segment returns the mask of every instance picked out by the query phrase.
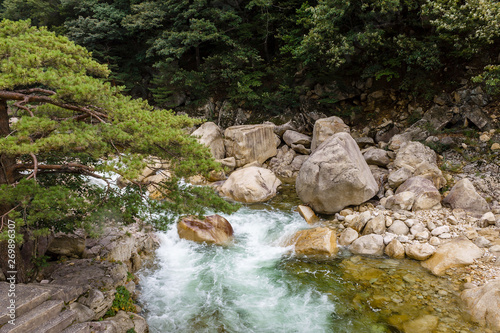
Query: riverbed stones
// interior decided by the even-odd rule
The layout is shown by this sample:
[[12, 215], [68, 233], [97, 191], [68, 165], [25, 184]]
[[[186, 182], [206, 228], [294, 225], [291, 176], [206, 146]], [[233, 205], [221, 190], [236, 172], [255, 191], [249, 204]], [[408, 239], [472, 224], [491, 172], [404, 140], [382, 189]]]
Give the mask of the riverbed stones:
[[294, 244], [295, 248], [295, 254], [298, 256], [334, 256], [338, 251], [336, 240], [336, 234], [334, 230], [324, 227], [317, 227], [319, 228], [307, 229], [298, 231], [292, 238], [290, 244]]
[[426, 333], [433, 332], [437, 327], [440, 319], [436, 316], [430, 315], [425, 315], [412, 320], [408, 321], [403, 324], [403, 331], [406, 333]]
[[450, 268], [463, 266], [472, 264], [475, 260], [483, 256], [483, 250], [482, 250], [469, 240], [464, 238], [452, 240], [449, 242], [438, 247], [432, 257], [422, 263], [423, 267], [429, 270], [434, 274], [439, 276], [444, 274], [445, 271]]
[[304, 205], [300, 205], [296, 208], [299, 213], [304, 219], [308, 224], [312, 224], [316, 223], [319, 219], [318, 217], [310, 207]]
[[205, 242], [209, 244], [226, 245], [232, 240], [233, 234], [233, 229], [230, 223], [224, 218], [218, 215], [213, 215], [209, 216], [206, 216], [204, 220], [201, 220], [193, 216], [188, 216], [181, 219], [177, 225], [177, 230], [180, 238], [197, 242]]
[[386, 209], [399, 210], [411, 210], [415, 201], [416, 197], [415, 193], [408, 191], [404, 191], [395, 195], [389, 196], [385, 202], [384, 206]]
[[496, 330], [500, 330], [500, 279], [491, 281], [480, 287], [468, 289], [464, 290], [461, 294], [461, 297], [467, 306], [467, 310], [473, 319], [475, 321], [483, 325], [488, 326]]
[[405, 225], [404, 221], [399, 220], [395, 220], [388, 229], [388, 233], [389, 232], [396, 235], [406, 235], [408, 234], [410, 230], [406, 224]]
[[277, 148], [279, 139], [274, 132], [274, 126], [270, 124], [261, 124], [257, 125], [247, 125], [233, 126], [226, 129], [224, 133], [225, 137], [226, 157], [235, 157], [237, 167], [239, 167], [252, 162], [257, 161], [261, 164], [277, 154]]
[[314, 124], [312, 140], [311, 145], [311, 150], [314, 152], [320, 145], [330, 137], [335, 134], [340, 132], [344, 132], [349, 133], [350, 131], [349, 126], [346, 125], [341, 118], [335, 116], [331, 116], [333, 117], [318, 119]]
[[384, 233], [386, 229], [385, 224], [385, 217], [382, 213], [372, 217], [366, 224], [363, 229], [363, 235], [374, 234], [380, 234], [380, 235]]
[[372, 198], [379, 190], [378, 186], [356, 143], [348, 133], [342, 132], [333, 135], [327, 140], [305, 161], [300, 170], [296, 182], [296, 188], [299, 198], [317, 212], [329, 214], [335, 213], [350, 205], [358, 205]]
[[405, 256], [405, 249], [403, 245], [396, 239], [392, 239], [387, 245], [385, 248], [384, 253], [390, 257], [390, 258], [399, 259], [403, 259]]
[[225, 196], [231, 199], [239, 202], [248, 203], [264, 202], [275, 196], [277, 192], [277, 188], [281, 185], [281, 181], [270, 170], [258, 167], [249, 167], [237, 170], [231, 174], [229, 178], [225, 182], [220, 189], [220, 192]]
[[454, 209], [463, 209], [467, 211], [472, 212], [479, 215], [486, 213], [490, 210], [489, 206], [485, 199], [479, 195], [470, 180], [466, 178], [463, 178], [455, 184], [443, 201], [443, 203], [450, 205]]
[[427, 179], [420, 176], [415, 176], [407, 180], [397, 189], [396, 194], [398, 194], [405, 191], [409, 191], [415, 194], [415, 200], [413, 204], [412, 209], [414, 211], [420, 210], [437, 209], [441, 208], [441, 195], [437, 189], [431, 181]]
[[196, 137], [198, 141], [205, 146], [209, 147], [214, 159], [224, 159], [225, 155], [225, 147], [221, 129], [213, 122], [207, 122], [203, 124], [190, 135]]
[[349, 227], [345, 229], [344, 229], [341, 234], [339, 238], [339, 245], [343, 246], [347, 246], [349, 245], [355, 240], [359, 237], [359, 235], [357, 231]]
[[353, 242], [349, 247], [349, 250], [354, 254], [365, 255], [382, 256], [384, 252], [384, 243], [382, 235], [376, 235], [372, 234], [368, 235], [362, 236], [355, 240]]
[[427, 243], [421, 243], [418, 242], [410, 244], [405, 248], [405, 253], [409, 258], [421, 261], [425, 260], [432, 256], [436, 251], [435, 247]]

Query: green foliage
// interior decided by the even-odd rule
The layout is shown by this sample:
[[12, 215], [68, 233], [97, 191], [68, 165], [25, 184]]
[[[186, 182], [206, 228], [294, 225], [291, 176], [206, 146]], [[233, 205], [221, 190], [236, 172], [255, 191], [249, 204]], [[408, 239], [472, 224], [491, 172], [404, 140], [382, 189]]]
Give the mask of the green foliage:
[[109, 316], [110, 317], [115, 315], [122, 310], [128, 312], [136, 312], [136, 308], [134, 302], [130, 293], [126, 288], [122, 286], [118, 286], [116, 289], [115, 298], [110, 309], [106, 312], [105, 316]]
[[498, 95], [500, 92], [500, 65], [489, 65], [484, 68], [484, 72], [474, 77], [473, 76], [473, 81], [479, 83], [483, 83], [488, 93], [494, 95]]
[[[121, 95], [122, 88], [114, 86], [104, 80], [109, 73], [107, 67], [94, 61], [87, 50], [43, 28], [31, 27], [28, 21], [5, 21], [0, 22], [0, 103], [14, 94], [26, 96], [22, 103], [12, 104], [9, 109], [20, 119], [12, 126], [10, 134], [0, 138], [0, 154], [13, 158], [16, 164], [9, 166], [16, 176], [10, 184], [0, 184], [0, 207], [13, 207], [8, 216], [16, 221], [17, 228], [28, 228], [34, 230], [34, 236], [52, 231], [67, 231], [83, 226], [91, 234], [99, 230], [95, 226], [113, 219], [129, 223], [149, 213], [153, 214], [172, 208], [179, 212], [203, 213], [202, 202], [209, 209], [218, 209], [212, 203], [219, 205], [223, 211], [234, 210], [210, 189], [184, 189], [172, 182], [164, 185], [178, 208], [168, 202], [156, 203], [144, 198], [144, 192], [136, 186], [131, 186], [122, 191], [104, 183], [108, 172], [118, 173], [127, 179], [136, 179], [146, 165], [145, 158], [151, 155], [170, 161], [172, 171], [178, 175], [207, 174], [210, 170], [219, 169], [207, 148], [185, 133], [184, 129], [200, 122], [185, 116], [175, 116], [172, 111], [151, 108], [146, 101]], [[89, 178], [100, 178], [102, 183], [89, 182]], [[39, 169], [35, 173], [35, 161]], [[9, 119], [0, 119], [4, 124]], [[1, 237], [5, 237], [4, 229]]]

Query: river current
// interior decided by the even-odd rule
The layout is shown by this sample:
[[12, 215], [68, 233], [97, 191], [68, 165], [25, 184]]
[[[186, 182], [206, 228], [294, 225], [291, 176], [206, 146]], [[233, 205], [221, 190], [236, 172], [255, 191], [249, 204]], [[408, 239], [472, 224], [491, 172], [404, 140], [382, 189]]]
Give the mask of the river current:
[[459, 306], [457, 286], [445, 278], [437, 278], [424, 271], [415, 260], [396, 260], [353, 256], [343, 248], [335, 259], [321, 261], [297, 259], [291, 254], [291, 247], [282, 246], [295, 231], [309, 227], [294, 209], [297, 201], [284, 199], [278, 199], [269, 204], [244, 207], [234, 214], [226, 217], [233, 227], [235, 239], [233, 244], [227, 247], [205, 245], [179, 239], [175, 225], [165, 232], [159, 234], [161, 241], [154, 264], [140, 273], [140, 303], [152, 332], [243, 332], [270, 333], [343, 332], [347, 333], [370, 332], [417, 332], [427, 324], [437, 332], [481, 332], [481, 329], [468, 321]]

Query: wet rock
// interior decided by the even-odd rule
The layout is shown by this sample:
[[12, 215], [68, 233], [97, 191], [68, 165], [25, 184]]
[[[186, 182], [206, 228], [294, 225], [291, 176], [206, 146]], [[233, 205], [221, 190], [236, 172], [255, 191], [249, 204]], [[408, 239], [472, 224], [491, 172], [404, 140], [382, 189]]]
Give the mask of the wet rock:
[[385, 254], [392, 258], [399, 259], [403, 259], [405, 256], [405, 249], [403, 245], [396, 239], [392, 239], [387, 245], [384, 250]]
[[340, 132], [344, 132], [349, 133], [350, 131], [349, 126], [346, 125], [341, 118], [335, 116], [327, 118], [319, 119], [315, 122], [313, 132], [312, 140], [311, 145], [311, 149], [313, 152], [325, 141], [330, 137], [335, 134]]
[[426, 333], [433, 332], [437, 327], [440, 319], [436, 316], [430, 315], [424, 315], [414, 320], [408, 321], [403, 324], [403, 329], [404, 333]]
[[226, 129], [224, 133], [225, 137], [226, 157], [235, 157], [236, 161], [236, 166], [239, 167], [257, 160], [261, 164], [265, 162], [267, 159], [276, 155], [279, 138], [274, 133], [274, 126], [269, 124], [262, 124], [258, 125], [247, 125], [233, 126]]
[[408, 245], [405, 250], [406, 254], [409, 258], [422, 261], [427, 259], [435, 253], [436, 251], [435, 247], [427, 243], [413, 243], [409, 245]]
[[225, 245], [232, 241], [233, 235], [233, 229], [230, 223], [224, 218], [218, 215], [211, 215], [202, 220], [192, 216], [182, 218], [177, 225], [177, 230], [180, 238], [198, 242], [205, 242], [210, 244]]
[[299, 256], [331, 256], [336, 254], [338, 250], [336, 242], [336, 235], [334, 230], [324, 227], [319, 227], [317, 228], [298, 231], [292, 238], [290, 244], [295, 244], [295, 253]]
[[225, 147], [221, 129], [213, 122], [207, 122], [203, 124], [190, 135], [197, 138], [198, 142], [205, 145], [210, 148], [214, 159], [224, 159], [225, 155]]
[[357, 231], [349, 227], [342, 231], [342, 232], [339, 239], [339, 245], [343, 246], [347, 246], [349, 245], [355, 240], [359, 237], [359, 235]]
[[450, 191], [443, 201], [443, 203], [450, 205], [454, 209], [462, 209], [478, 214], [484, 214], [490, 210], [489, 206], [485, 199], [480, 196], [475, 189], [471, 181], [465, 178], [456, 183]]
[[409, 191], [414, 193], [416, 197], [412, 209], [414, 211], [418, 210], [437, 209], [441, 208], [441, 196], [439, 192], [432, 182], [429, 180], [420, 176], [410, 178], [401, 185], [395, 193], [398, 194], [405, 191]]
[[326, 141], [305, 161], [300, 170], [296, 182], [296, 188], [299, 198], [305, 203], [309, 205], [317, 212], [329, 214], [335, 213], [350, 205], [358, 205], [372, 198], [380, 190], [368, 166], [362, 156], [357, 145], [350, 135], [342, 132], [334, 135]]
[[349, 246], [349, 250], [354, 254], [367, 255], [372, 255], [379, 256], [383, 255], [384, 247], [384, 243], [382, 235], [375, 235], [371, 234], [373, 235], [368, 235], [362, 236], [357, 239]]
[[363, 156], [368, 165], [375, 165], [384, 167], [385, 166], [390, 163], [390, 159], [386, 150], [375, 148], [371, 149], [370, 149], [363, 154]]
[[474, 320], [482, 325], [490, 327], [496, 330], [500, 330], [500, 278], [487, 283], [481, 287], [473, 288], [465, 290], [461, 293], [461, 297], [467, 306], [467, 310]]
[[469, 265], [473, 263], [475, 259], [482, 257], [483, 251], [469, 240], [465, 239], [455, 239], [438, 247], [434, 255], [429, 259], [423, 262], [422, 266], [436, 275], [443, 275], [446, 270], [453, 267], [457, 267]]
[[312, 224], [316, 223], [319, 219], [318, 217], [310, 207], [302, 205], [297, 206], [297, 210], [299, 213], [304, 219], [308, 224]]
[[256, 167], [248, 167], [234, 171], [219, 190], [225, 196], [233, 200], [246, 203], [264, 202], [275, 196], [277, 192], [277, 188], [281, 185], [281, 181], [275, 176], [273, 172], [267, 169]]

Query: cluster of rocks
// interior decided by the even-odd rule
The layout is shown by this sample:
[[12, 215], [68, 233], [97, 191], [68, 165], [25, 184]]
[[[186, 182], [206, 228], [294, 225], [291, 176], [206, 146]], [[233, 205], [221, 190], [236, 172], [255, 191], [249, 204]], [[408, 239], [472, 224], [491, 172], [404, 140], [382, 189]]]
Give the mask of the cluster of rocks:
[[133, 313], [119, 309], [116, 314], [103, 320], [103, 317], [111, 307], [118, 287], [122, 286], [126, 288], [132, 296], [136, 299], [136, 281], [133, 277], [133, 273], [143, 267], [144, 262], [150, 259], [159, 244], [156, 234], [150, 229], [136, 223], [128, 226], [110, 226], [104, 229], [100, 238], [87, 238], [84, 232], [80, 230], [73, 234], [57, 233], [48, 246], [47, 255], [59, 258], [58, 262], [50, 265], [42, 270], [36, 278], [41, 282], [29, 284], [36, 288], [43, 287], [58, 290], [59, 296], [64, 302], [62, 313], [68, 313], [68, 318], [73, 318], [72, 325], [67, 330], [68, 332], [93, 331], [114, 333], [132, 331], [139, 333], [148, 332], [148, 326], [144, 318], [139, 314], [142, 310], [138, 305]]
[[[387, 138], [387, 142], [352, 134], [350, 129], [338, 116], [316, 120], [311, 136], [297, 132], [290, 122], [279, 127], [269, 123], [228, 127], [224, 133], [213, 123], [206, 123], [192, 134], [209, 147], [214, 155], [229, 170], [237, 169], [226, 179], [214, 184], [223, 196], [233, 200], [247, 203], [267, 201], [275, 195], [281, 182], [295, 183], [298, 196], [306, 206], [299, 207], [300, 214], [310, 223], [319, 225], [297, 232], [286, 245], [294, 245], [296, 256], [329, 257], [336, 255], [339, 246], [346, 247], [354, 254], [416, 259], [434, 275], [442, 275], [450, 268], [470, 265], [486, 255], [497, 257], [500, 253], [500, 211], [496, 197], [490, 205], [464, 174], [455, 178], [438, 167], [439, 156], [427, 146], [414, 140], [418, 130], [411, 128], [407, 131]], [[330, 214], [330, 218], [319, 219], [315, 213]], [[492, 230], [479, 236], [480, 230]], [[500, 328], [490, 320], [487, 324]], [[454, 183], [450, 190], [442, 189]], [[434, 121], [432, 116], [425, 122]], [[228, 244], [226, 239], [220, 244]], [[443, 120], [441, 126], [448, 124]], [[472, 99], [465, 103], [473, 103]]]

